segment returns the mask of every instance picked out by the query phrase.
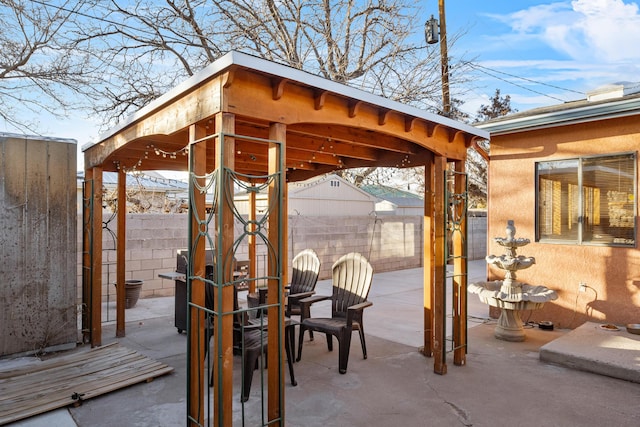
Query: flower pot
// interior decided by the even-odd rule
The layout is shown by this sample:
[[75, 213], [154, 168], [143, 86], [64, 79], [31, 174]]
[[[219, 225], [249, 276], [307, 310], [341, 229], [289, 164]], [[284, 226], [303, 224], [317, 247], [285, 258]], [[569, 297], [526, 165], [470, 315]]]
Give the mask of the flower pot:
[[128, 309], [133, 308], [136, 304], [140, 295], [140, 291], [142, 287], [144, 282], [141, 280], [134, 279], [130, 280], [125, 280], [125, 308]]

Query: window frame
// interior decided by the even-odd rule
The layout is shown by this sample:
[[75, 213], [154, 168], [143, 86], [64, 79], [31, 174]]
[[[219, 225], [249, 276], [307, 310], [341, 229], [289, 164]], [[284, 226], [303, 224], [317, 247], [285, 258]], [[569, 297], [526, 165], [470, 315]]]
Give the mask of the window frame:
[[[638, 248], [638, 151], [633, 151], [607, 154], [598, 154], [556, 159], [536, 161], [534, 165], [535, 181], [535, 236], [536, 242], [548, 244], [566, 244], [582, 246], [598, 246], [632, 248]], [[615, 238], [610, 242], [584, 239], [584, 219], [585, 212], [584, 199], [586, 187], [591, 191], [603, 191], [599, 188], [584, 185], [584, 175], [583, 166], [585, 162], [600, 159], [605, 160], [617, 157], [626, 157], [632, 158], [633, 162], [633, 243], [616, 242]], [[542, 236], [541, 223], [542, 219], [540, 214], [541, 190], [540, 185], [541, 179], [540, 164], [560, 163], [562, 162], [577, 162], [576, 172], [577, 176], [577, 182], [575, 191], [577, 200], [568, 201], [570, 191], [566, 189], [560, 189], [561, 198], [568, 199], [560, 201], [561, 210], [560, 221], [562, 222], [564, 215], [571, 215], [571, 207], [565, 207], [577, 202], [577, 224], [578, 228], [575, 239], [567, 238], [552, 239]], [[598, 212], [598, 220], [600, 220], [600, 212]], [[598, 210], [602, 210], [598, 203]], [[548, 180], [553, 183], [558, 181]]]

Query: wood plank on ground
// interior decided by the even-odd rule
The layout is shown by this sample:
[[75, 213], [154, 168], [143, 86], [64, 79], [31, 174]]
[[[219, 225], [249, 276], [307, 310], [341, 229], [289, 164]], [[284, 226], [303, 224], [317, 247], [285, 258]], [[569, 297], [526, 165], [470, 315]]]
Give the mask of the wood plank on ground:
[[148, 382], [159, 376], [172, 372], [174, 368], [153, 360], [135, 351], [114, 343], [86, 351], [81, 351], [51, 359], [22, 368], [0, 371], [0, 425], [16, 421], [73, 404], [122, 388], [142, 382]]

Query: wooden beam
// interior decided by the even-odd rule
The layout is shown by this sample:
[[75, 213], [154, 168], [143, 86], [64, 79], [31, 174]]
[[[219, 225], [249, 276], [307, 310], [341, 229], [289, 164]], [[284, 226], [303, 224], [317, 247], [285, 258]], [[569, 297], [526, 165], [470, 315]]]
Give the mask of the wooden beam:
[[411, 141], [367, 130], [339, 125], [325, 124], [297, 124], [294, 126], [289, 126], [289, 133], [302, 133], [317, 138], [326, 140], [329, 139], [350, 144], [408, 154], [415, 154], [418, 149]]
[[[307, 125], [300, 125], [300, 129], [298, 129], [288, 126], [287, 135], [287, 158], [306, 151], [313, 153], [323, 153], [328, 155], [345, 156], [366, 160], [376, 161], [380, 154], [380, 149], [369, 144], [354, 143], [354, 139], [367, 139], [366, 134], [359, 137], [354, 134], [347, 136], [351, 139], [343, 140], [324, 136], [319, 133], [306, 133]], [[236, 142], [237, 152], [241, 152], [245, 156], [250, 155], [255, 155], [258, 159], [267, 157], [266, 149], [260, 145], [247, 140], [238, 138]], [[268, 138], [268, 129], [255, 125], [252, 126], [244, 125], [236, 131], [244, 136], [259, 138]], [[368, 140], [372, 136], [368, 135]]]
[[415, 124], [418, 119], [415, 117], [409, 116], [405, 116], [405, 132], [412, 132], [414, 128]]
[[91, 293], [90, 309], [91, 321], [91, 347], [101, 346], [102, 331], [101, 324], [102, 320], [101, 315], [102, 301], [101, 297], [102, 291], [102, 231], [103, 221], [102, 198], [102, 187], [103, 185], [102, 168], [96, 166], [92, 168], [93, 186], [93, 192], [92, 196], [93, 202], [92, 240]]
[[361, 107], [362, 103], [362, 101], [349, 101], [348, 106], [348, 117], [350, 118], [354, 118], [357, 116], [359, 108]]
[[434, 340], [433, 344], [434, 364], [434, 372], [444, 375], [447, 371], [445, 346], [446, 340], [446, 324], [445, 320], [446, 312], [445, 248], [445, 224], [444, 217], [446, 202], [444, 199], [446, 162], [446, 158], [437, 155], [434, 160], [434, 193], [435, 197], [434, 208], [434, 239], [435, 243], [434, 254], [434, 299], [435, 303], [434, 312]]
[[83, 186], [83, 221], [82, 274], [82, 301], [83, 305], [82, 312], [82, 325], [83, 343], [90, 343], [92, 330], [91, 325], [91, 314], [92, 310], [91, 297], [91, 289], [92, 269], [93, 265], [91, 256], [92, 252], [91, 242], [93, 237], [93, 223], [92, 210], [93, 188], [93, 168], [87, 168], [85, 171], [85, 182]]
[[457, 131], [455, 132], [449, 132], [450, 136], [449, 143], [454, 143], [462, 145], [468, 148], [470, 144], [470, 141], [468, 144], [465, 138], [466, 133], [462, 131]]
[[[205, 205], [205, 194], [198, 191], [193, 191], [193, 198], [190, 202], [190, 209], [191, 233], [190, 242], [198, 242], [189, 249], [189, 263], [187, 273], [187, 284], [191, 289], [187, 313], [189, 317], [188, 338], [188, 347], [187, 351], [188, 359], [188, 406], [189, 426], [200, 426], [204, 424], [204, 413], [203, 396], [205, 371], [203, 362], [205, 345], [204, 334], [205, 313], [194, 305], [205, 307], [205, 283], [199, 279], [190, 279], [190, 276], [205, 277], [205, 246], [203, 238], [198, 238], [201, 227], [196, 218], [206, 218]], [[206, 149], [207, 141], [190, 145], [190, 171], [194, 176], [203, 177], [206, 173]], [[191, 124], [189, 131], [189, 140], [194, 141], [206, 135], [205, 128]], [[190, 178], [198, 180], [198, 185], [204, 187], [204, 178]], [[190, 183], [190, 187], [194, 185]]]
[[378, 125], [382, 126], [386, 124], [389, 116], [392, 110], [388, 109], [384, 109], [380, 108], [378, 111]]
[[284, 90], [285, 86], [288, 81], [288, 79], [282, 78], [273, 78], [272, 81], [272, 99], [275, 100], [280, 100], [284, 94]]
[[[222, 315], [217, 321], [220, 326], [215, 333], [220, 334], [215, 341], [213, 354], [215, 358], [215, 375], [223, 375], [216, 381], [214, 395], [218, 392], [216, 401], [220, 403], [214, 407], [221, 412], [223, 420], [220, 426], [233, 426], [233, 337], [234, 303], [235, 299], [234, 286], [222, 286], [222, 301], [218, 301], [220, 292], [216, 292], [214, 298], [214, 304], [216, 308]], [[233, 279], [233, 261], [228, 257], [233, 256], [234, 229], [233, 200], [228, 199], [224, 194], [234, 194], [232, 180], [220, 175], [221, 184], [218, 203], [220, 207], [218, 214], [221, 218], [218, 222], [223, 229], [216, 230], [221, 237], [221, 246], [217, 248], [217, 257], [222, 260], [222, 265], [218, 264], [218, 269], [222, 269], [223, 276], [222, 283], [231, 283]], [[215, 117], [216, 132], [223, 134], [223, 138], [217, 140], [215, 168], [220, 171], [227, 167], [230, 171], [235, 171], [235, 138], [229, 135], [235, 134], [235, 115], [230, 113], [221, 113]], [[221, 413], [216, 413], [217, 421]]]
[[235, 69], [230, 69], [230, 70], [223, 74], [222, 75], [221, 82], [221, 86], [225, 89], [229, 88], [233, 83], [234, 82], [235, 74]]
[[[276, 186], [282, 191], [286, 191], [286, 182], [283, 168], [286, 139], [286, 125], [279, 123], [275, 123], [270, 126], [269, 140], [281, 142], [282, 146], [277, 143], [270, 143], [269, 150], [269, 175], [278, 174], [279, 178], [269, 186], [269, 200], [276, 201], [276, 206], [272, 206], [270, 210], [268, 237], [273, 249], [273, 258], [268, 262], [269, 276], [278, 278], [268, 280], [267, 303], [271, 306], [268, 310], [269, 333], [268, 338], [268, 367], [279, 367], [276, 369], [268, 369], [268, 418], [270, 425], [278, 426], [285, 425], [276, 420], [284, 420], [284, 396], [282, 392], [284, 381], [284, 311], [282, 306], [284, 299], [284, 277], [282, 271], [287, 268], [287, 252], [285, 252], [287, 238], [285, 221], [286, 215], [284, 200], [284, 194], [278, 194]], [[278, 203], [282, 196], [283, 204]], [[280, 329], [275, 325], [281, 325]]]
[[328, 91], [324, 90], [318, 91], [320, 90], [316, 90], [314, 93], [314, 109], [317, 110], [321, 110], [324, 106], [325, 100], [328, 93]]
[[423, 315], [423, 320], [424, 324], [423, 333], [423, 340], [424, 342], [422, 352], [425, 356], [431, 357], [433, 355], [434, 339], [433, 327], [434, 319], [434, 279], [435, 275], [434, 260], [434, 205], [435, 199], [434, 176], [434, 169], [433, 158], [425, 163], [424, 174], [425, 189], [424, 192], [424, 236], [423, 287], [424, 304]]
[[[453, 319], [452, 326], [453, 330], [454, 352], [454, 365], [466, 365], [467, 337], [467, 279], [466, 238], [465, 240], [467, 225], [466, 204], [462, 200], [458, 200], [458, 204], [454, 206], [456, 217], [460, 219], [460, 227], [459, 231], [454, 231], [452, 238], [453, 244], [454, 267], [452, 284], [453, 296]], [[455, 161], [456, 178], [454, 185], [454, 190], [457, 195], [465, 194], [467, 190], [463, 173], [465, 172], [465, 161]]]
[[125, 306], [126, 302], [125, 293], [125, 281], [126, 263], [125, 259], [126, 243], [126, 215], [127, 211], [126, 202], [126, 172], [122, 169], [118, 172], [117, 203], [117, 232], [116, 263], [116, 337], [125, 337]]

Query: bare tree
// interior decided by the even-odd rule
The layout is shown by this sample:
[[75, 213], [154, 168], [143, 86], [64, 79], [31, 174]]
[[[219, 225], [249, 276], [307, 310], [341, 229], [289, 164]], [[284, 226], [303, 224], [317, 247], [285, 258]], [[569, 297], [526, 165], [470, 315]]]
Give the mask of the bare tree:
[[[39, 97], [28, 100], [22, 90], [15, 91], [15, 101], [34, 104], [58, 113], [68, 106], [57, 88], [84, 94], [94, 112], [103, 119], [104, 126], [111, 125], [144, 106], [230, 50], [237, 50], [291, 66], [395, 100], [437, 113], [442, 109], [439, 47], [425, 44], [420, 10], [412, 0], [115, 0], [42, 1], [0, 0], [4, 14], [13, 13], [12, 19], [28, 23], [22, 32], [9, 37], [3, 34], [3, 44], [30, 46], [47, 58], [55, 51], [57, 56], [46, 64], [57, 66], [58, 78], [50, 86], [34, 81], [34, 68], [45, 64], [27, 55], [21, 65], [29, 82], [52, 98], [46, 101]], [[344, 172], [347, 178], [358, 184], [393, 180], [400, 173], [394, 168], [387, 170], [363, 169]], [[468, 89], [470, 72], [468, 60], [449, 58], [450, 68], [457, 70], [449, 79], [452, 89]], [[463, 33], [447, 35], [449, 44], [453, 46]], [[22, 57], [14, 53], [7, 57]]]
[[[478, 151], [469, 148], [466, 164], [466, 168], [469, 179], [468, 182], [468, 191], [469, 207], [485, 208], [487, 204], [487, 162]], [[481, 105], [476, 115], [476, 120], [487, 120], [503, 116], [517, 112], [517, 110], [511, 106], [509, 95], [501, 96], [500, 90], [497, 88], [488, 105]], [[485, 140], [478, 143], [479, 149], [488, 154], [490, 149], [489, 141]]]
[[48, 8], [37, 2], [20, 0], [0, 0], [0, 79], [0, 117], [8, 127], [21, 131], [37, 133], [38, 124], [25, 120], [21, 113], [27, 110], [38, 113], [46, 111], [57, 116], [63, 116], [66, 110], [71, 107], [69, 93], [75, 92], [77, 88], [91, 84], [94, 71], [89, 65], [88, 58], [73, 50], [73, 44], [69, 32], [78, 12], [82, 6], [76, 1], [68, 1], [56, 2], [60, 7]]
[[[91, 55], [103, 71], [109, 83], [95, 89], [96, 111], [111, 123], [134, 111], [201, 69], [229, 50], [237, 50], [281, 63], [399, 101], [435, 111], [440, 103], [439, 50], [431, 46], [425, 46], [422, 34], [422, 24], [417, 22], [419, 11], [412, 0], [222, 0], [167, 0], [161, 1], [85, 0], [94, 18], [78, 27], [77, 48]], [[459, 82], [466, 81], [465, 64], [469, 61], [461, 61], [457, 74]]]

